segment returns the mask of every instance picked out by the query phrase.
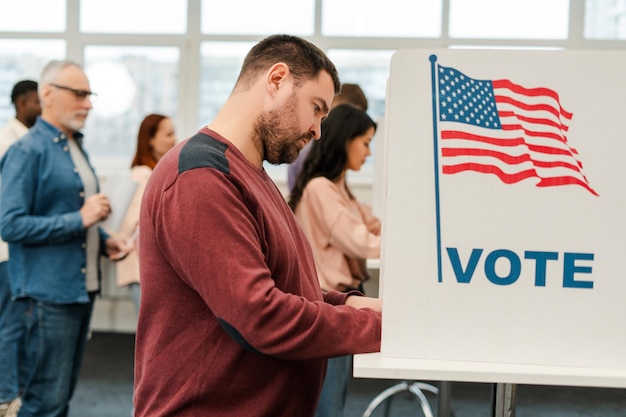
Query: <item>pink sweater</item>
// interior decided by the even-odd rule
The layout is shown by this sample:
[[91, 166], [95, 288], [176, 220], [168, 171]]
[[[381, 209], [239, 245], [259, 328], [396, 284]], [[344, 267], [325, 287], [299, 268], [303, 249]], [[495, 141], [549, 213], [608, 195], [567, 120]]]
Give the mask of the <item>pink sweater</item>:
[[347, 295], [338, 292], [322, 293], [318, 284], [311, 248], [280, 192], [265, 171], [252, 166], [234, 146], [214, 132], [204, 129], [195, 136], [179, 144], [165, 155], [155, 169], [145, 189], [140, 218], [140, 257], [142, 297], [136, 340], [135, 373], [135, 412], [137, 417], [158, 416], [259, 416], [305, 417], [314, 415], [326, 367], [326, 358], [356, 353], [374, 352], [380, 349], [381, 315], [369, 309], [359, 310], [343, 305]]
[[296, 216], [300, 225], [311, 243], [321, 289], [344, 291], [349, 288], [357, 288], [362, 281], [368, 278], [365, 262], [366, 258], [380, 258], [380, 220], [373, 215], [368, 207], [349, 197], [343, 181], [333, 182], [323, 177], [313, 178], [306, 186], [301, 199], [296, 209]]

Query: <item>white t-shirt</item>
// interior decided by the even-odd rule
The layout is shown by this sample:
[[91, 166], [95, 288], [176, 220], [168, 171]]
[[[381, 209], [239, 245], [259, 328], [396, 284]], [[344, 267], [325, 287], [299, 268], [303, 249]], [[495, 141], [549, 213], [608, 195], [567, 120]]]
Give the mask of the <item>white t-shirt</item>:
[[[13, 117], [0, 131], [0, 158], [2, 158], [11, 145], [27, 133], [29, 129], [17, 119]], [[0, 262], [4, 262], [8, 260], [8, 244], [0, 239]]]

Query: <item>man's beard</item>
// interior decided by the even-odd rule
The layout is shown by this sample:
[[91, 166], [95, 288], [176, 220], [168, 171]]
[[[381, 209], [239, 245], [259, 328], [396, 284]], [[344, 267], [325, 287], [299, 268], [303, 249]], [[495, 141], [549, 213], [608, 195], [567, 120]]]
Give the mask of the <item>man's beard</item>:
[[[268, 113], [259, 115], [255, 127], [253, 140], [262, 152], [262, 160], [265, 160], [274, 165], [295, 162], [301, 149], [298, 145], [298, 142], [303, 139], [312, 140], [313, 134], [309, 132], [305, 133], [301, 133], [293, 116], [293, 106], [296, 99], [290, 99], [280, 110], [273, 110]], [[280, 126], [286, 124], [288, 126]]]
[[73, 132], [78, 132], [84, 128], [85, 123], [85, 119], [79, 118], [77, 114], [72, 114], [64, 117], [61, 122], [66, 128]]

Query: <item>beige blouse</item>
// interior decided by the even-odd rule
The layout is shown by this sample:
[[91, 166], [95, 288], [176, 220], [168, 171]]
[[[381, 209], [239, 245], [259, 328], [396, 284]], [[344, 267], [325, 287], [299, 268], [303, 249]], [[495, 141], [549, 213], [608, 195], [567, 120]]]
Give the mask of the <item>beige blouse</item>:
[[378, 218], [373, 215], [369, 207], [350, 198], [345, 188], [343, 179], [338, 182], [333, 182], [323, 177], [318, 177], [311, 180], [305, 188], [295, 213], [297, 219], [312, 247], [320, 285], [323, 290], [335, 290], [344, 291], [350, 288], [356, 288], [369, 277], [365, 262], [367, 258], [380, 258], [380, 234], [381, 224]]
[[[117, 234], [120, 238], [129, 239], [138, 228], [141, 202], [146, 184], [152, 172], [150, 168], [146, 166], [136, 166], [131, 169], [131, 179], [139, 183], [118, 231]], [[134, 249], [122, 260], [116, 262], [116, 273], [118, 286], [125, 286], [132, 283], [138, 283], [140, 279], [139, 271], [138, 249], [136, 245]], [[135, 239], [134, 243], [137, 244], [138, 240]]]

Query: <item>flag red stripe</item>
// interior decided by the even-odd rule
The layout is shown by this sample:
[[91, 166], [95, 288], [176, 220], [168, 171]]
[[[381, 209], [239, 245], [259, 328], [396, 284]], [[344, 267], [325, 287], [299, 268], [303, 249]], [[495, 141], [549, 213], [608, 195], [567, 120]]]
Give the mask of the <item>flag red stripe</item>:
[[562, 155], [568, 155], [577, 154], [574, 148], [569, 148], [572, 152], [565, 149], [540, 145], [528, 144], [522, 137], [502, 139], [504, 138], [496, 138], [469, 133], [469, 132], [453, 130], [443, 130], [441, 133], [442, 140], [455, 140], [457, 139], [473, 141], [483, 143], [499, 146], [510, 147], [522, 145], [526, 146], [531, 150], [540, 153]]
[[[531, 112], [543, 111], [551, 113], [556, 119], [560, 119], [560, 116], [564, 116], [558, 111], [563, 109], [558, 109], [553, 106], [546, 104], [531, 104], [522, 102], [511, 97], [495, 94], [494, 98], [497, 104], [505, 103], [516, 107], [526, 111]], [[569, 120], [571, 118], [565, 117]]]
[[582, 163], [575, 158], [574, 155], [578, 155], [577, 151], [573, 148], [569, 148], [570, 151], [558, 148], [551, 147], [531, 144], [526, 144], [530, 150], [534, 152], [555, 155], [569, 155], [576, 159], [578, 164], [582, 169]]
[[538, 177], [537, 172], [533, 169], [523, 171], [513, 174], [506, 173], [496, 166], [490, 165], [486, 165], [475, 163], [463, 163], [465, 164], [451, 165], [443, 165], [443, 174], [453, 174], [465, 171], [473, 171], [483, 173], [488, 173], [496, 175], [502, 181], [507, 184], [515, 183], [533, 177]]
[[505, 125], [501, 125], [502, 130], [508, 131], [521, 130], [528, 136], [533, 137], [542, 137], [557, 140], [561, 142], [565, 143], [567, 142], [566, 138], [562, 135], [550, 132], [533, 131], [526, 128], [519, 124], [511, 124]]
[[519, 120], [528, 123], [546, 125], [554, 127], [560, 130], [566, 131], [570, 130], [568, 126], [561, 123], [558, 123], [552, 120], [543, 118], [534, 118], [521, 115], [516, 113], [512, 111], [499, 111], [498, 113], [501, 118], [510, 117], [514, 117]]
[[581, 169], [576, 165], [563, 161], [545, 161], [533, 159], [529, 154], [524, 154], [516, 156], [501, 152], [485, 149], [457, 148], [442, 148], [442, 155], [445, 157], [470, 156], [487, 156], [496, 158], [507, 164], [512, 165], [520, 164], [526, 162], [530, 162], [535, 166], [543, 168], [549, 168], [562, 167], [570, 169], [580, 173], [582, 175]]
[[595, 190], [591, 188], [589, 184], [580, 180], [576, 178], [567, 176], [568, 177], [560, 177], [542, 178], [540, 182], [536, 186], [540, 187], [544, 187], [566, 185], [578, 185], [586, 189], [594, 195], [599, 197], [599, 195]]
[[546, 187], [564, 185], [578, 185], [584, 188], [596, 196], [600, 195], [586, 183], [574, 177], [570, 177], [566, 176], [549, 178], [541, 178], [534, 169], [525, 170], [514, 174], [509, 174], [502, 171], [499, 167], [491, 165], [486, 165], [474, 163], [466, 163], [455, 165], [444, 165], [442, 168], [444, 174], [453, 174], [465, 171], [473, 171], [481, 173], [494, 174], [503, 182], [507, 184], [515, 183], [529, 178], [536, 177], [541, 181], [535, 186]]
[[520, 85], [511, 82], [511, 81], [503, 79], [504, 80], [493, 80], [492, 85], [495, 89], [499, 88], [506, 89], [518, 94], [533, 97], [547, 96], [553, 99], [559, 104], [560, 114], [567, 119], [572, 119], [573, 113], [567, 111], [560, 106], [560, 99], [558, 94], [553, 90], [544, 87], [532, 88], [526, 88]]
[[441, 133], [441, 138], [445, 140], [446, 139], [463, 139], [492, 144], [502, 146], [515, 146], [525, 144], [523, 138], [504, 139], [500, 138], [495, 138], [479, 135], [473, 134], [468, 132], [455, 130], [443, 130]]
[[565, 149], [539, 145], [529, 144], [521, 137], [509, 139], [493, 138], [469, 133], [461, 131], [445, 130], [441, 132], [441, 140], [465, 140], [503, 147], [512, 147], [522, 145], [526, 147], [533, 152], [550, 155], [564, 155], [572, 157], [580, 168], [581, 170], [583, 167], [583, 163], [576, 158], [577, 152], [574, 148]]

